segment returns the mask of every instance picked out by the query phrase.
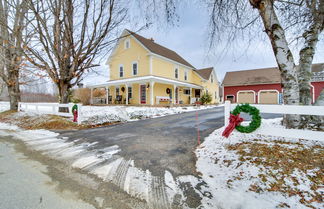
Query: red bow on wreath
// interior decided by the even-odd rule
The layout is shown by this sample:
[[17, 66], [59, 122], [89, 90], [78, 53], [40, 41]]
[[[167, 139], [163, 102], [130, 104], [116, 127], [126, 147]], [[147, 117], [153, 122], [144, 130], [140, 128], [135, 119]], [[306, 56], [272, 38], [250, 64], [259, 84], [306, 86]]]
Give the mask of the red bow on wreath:
[[240, 117], [240, 114], [235, 115], [231, 114], [230, 113], [229, 124], [225, 129], [222, 134], [222, 136], [226, 137], [227, 139], [229, 136], [235, 128], [236, 126], [240, 125], [240, 124], [243, 120], [244, 119]]

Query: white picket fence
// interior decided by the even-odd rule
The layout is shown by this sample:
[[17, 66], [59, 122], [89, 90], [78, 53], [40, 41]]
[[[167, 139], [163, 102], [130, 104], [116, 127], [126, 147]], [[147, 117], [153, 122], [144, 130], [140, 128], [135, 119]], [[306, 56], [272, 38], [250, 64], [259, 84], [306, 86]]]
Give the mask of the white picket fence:
[[[65, 104], [53, 103], [25, 103], [21, 102], [18, 106], [18, 111], [32, 112], [39, 113], [49, 114], [58, 115], [66, 117], [73, 117], [72, 110], [73, 105], [74, 107], [74, 103]], [[81, 104], [77, 104], [78, 108], [78, 119], [77, 123], [80, 124], [81, 124], [82, 120], [82, 106]], [[67, 107], [69, 111], [70, 112], [59, 112], [59, 108], [61, 107]]]
[[[259, 109], [261, 114], [262, 113], [287, 114], [310, 115], [324, 116], [324, 106], [307, 106], [285, 105], [260, 105], [250, 104]], [[270, 127], [266, 127], [266, 128], [261, 125], [254, 133], [258, 134], [276, 136], [288, 137], [292, 138], [324, 141], [324, 132], [318, 131], [305, 130], [295, 129], [290, 129]], [[229, 123], [230, 111], [234, 110], [237, 104], [231, 104], [230, 101], [225, 101], [224, 117], [226, 127]]]

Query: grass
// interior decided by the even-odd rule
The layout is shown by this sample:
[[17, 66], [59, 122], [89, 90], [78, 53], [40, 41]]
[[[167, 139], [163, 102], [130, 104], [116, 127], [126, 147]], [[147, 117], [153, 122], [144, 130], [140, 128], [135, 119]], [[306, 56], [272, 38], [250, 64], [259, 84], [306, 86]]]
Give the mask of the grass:
[[[254, 141], [255, 142], [244, 142], [227, 146], [228, 151], [235, 151], [238, 155], [241, 162], [254, 164], [259, 167], [258, 183], [255, 183], [250, 186], [250, 191], [258, 193], [267, 191], [270, 192], [279, 192], [284, 193], [289, 196], [298, 195], [302, 204], [311, 208], [315, 208], [311, 204], [312, 202], [323, 203], [323, 198], [319, 190], [323, 188], [324, 180], [324, 150], [322, 146], [317, 145], [309, 147], [299, 143], [295, 143], [276, 141], [267, 143]], [[301, 190], [299, 185], [308, 185], [311, 190]], [[284, 205], [278, 205], [278, 207], [287, 207]], [[295, 176], [297, 172], [299, 175]]]

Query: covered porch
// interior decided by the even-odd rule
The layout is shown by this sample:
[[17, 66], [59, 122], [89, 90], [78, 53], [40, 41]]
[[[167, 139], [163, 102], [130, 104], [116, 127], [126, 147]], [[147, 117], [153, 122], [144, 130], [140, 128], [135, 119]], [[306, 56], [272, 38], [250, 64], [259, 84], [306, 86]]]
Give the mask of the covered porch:
[[105, 89], [105, 97], [104, 102], [105, 104], [148, 105], [158, 105], [181, 104], [194, 104], [200, 98], [201, 94], [202, 87], [194, 84], [179, 81], [155, 76], [145, 76], [139, 77], [111, 81], [101, 84], [88, 86], [91, 91], [91, 104], [94, 104], [95, 98], [93, 97], [93, 93], [95, 89]]

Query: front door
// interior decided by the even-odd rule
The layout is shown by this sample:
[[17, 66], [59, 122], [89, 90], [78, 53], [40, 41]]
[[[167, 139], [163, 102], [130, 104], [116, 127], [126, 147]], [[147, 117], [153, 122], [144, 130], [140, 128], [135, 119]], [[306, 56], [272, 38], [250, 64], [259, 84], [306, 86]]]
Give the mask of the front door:
[[140, 85], [140, 100], [141, 104], [146, 104], [146, 85]]

